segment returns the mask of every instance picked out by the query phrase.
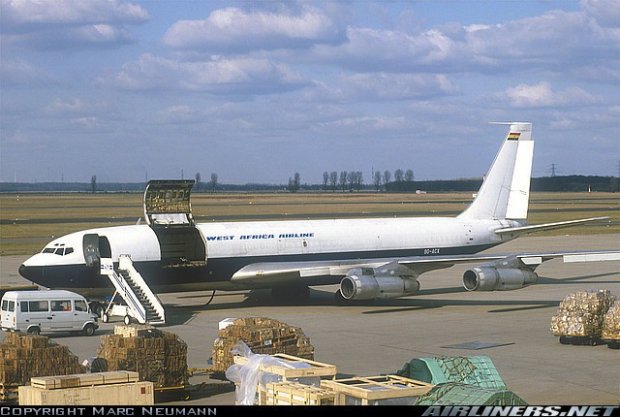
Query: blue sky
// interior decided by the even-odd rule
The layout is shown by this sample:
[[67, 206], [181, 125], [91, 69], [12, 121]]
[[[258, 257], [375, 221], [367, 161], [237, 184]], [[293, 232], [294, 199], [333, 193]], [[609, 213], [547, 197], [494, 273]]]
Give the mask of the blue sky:
[[329, 1], [254, 1], [250, 2], [55, 0], [22, 1], [0, 0], [0, 181], [88, 181], [95, 174], [100, 182], [131, 181], [159, 178], [193, 178], [197, 171], [206, 179], [214, 171], [223, 183], [285, 183], [297, 171], [305, 183], [321, 183], [323, 171], [362, 171], [366, 182], [371, 182], [372, 170], [413, 169], [416, 179], [442, 179], [480, 177], [486, 172], [505, 134], [504, 127], [486, 123], [490, 121], [532, 121], [536, 143], [534, 176], [548, 176], [554, 163], [558, 174], [617, 175], [620, 158], [620, 2], [609, 0], [558, 1]]

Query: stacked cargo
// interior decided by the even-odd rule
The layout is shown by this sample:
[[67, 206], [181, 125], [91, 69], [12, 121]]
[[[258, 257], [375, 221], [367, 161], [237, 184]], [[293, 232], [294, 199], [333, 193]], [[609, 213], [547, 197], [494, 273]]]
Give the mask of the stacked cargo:
[[[115, 326], [114, 334], [103, 336], [98, 353], [98, 364], [109, 371], [122, 370], [135, 371], [139, 373], [141, 381], [151, 381], [156, 388], [165, 387], [177, 387], [186, 385], [188, 381], [187, 354], [187, 344], [175, 334], [163, 331], [147, 326]], [[106, 363], [102, 366], [101, 361]]]
[[219, 331], [218, 338], [214, 341], [212, 358], [214, 372], [225, 372], [233, 363], [233, 357], [231, 350], [240, 339], [246, 344], [254, 354], [270, 354], [283, 353], [310, 360], [314, 359], [314, 347], [310, 344], [310, 340], [299, 327], [294, 327], [280, 321], [268, 318], [250, 317], [236, 319], [232, 321]]
[[597, 344], [600, 339], [604, 316], [614, 301], [614, 297], [609, 290], [589, 290], [574, 293], [569, 295], [561, 302], [556, 315], [552, 317], [551, 326], [551, 331], [556, 336], [560, 336], [560, 343], [580, 343]]
[[602, 331], [601, 334], [601, 338], [609, 343], [608, 347], [618, 349], [620, 346], [620, 302], [616, 301], [609, 309], [605, 315], [603, 321]]
[[85, 368], [80, 365], [77, 357], [71, 353], [67, 346], [59, 345], [51, 341], [45, 336], [36, 336], [17, 333], [5, 333], [5, 341], [0, 346], [0, 401], [12, 400], [16, 396], [17, 386], [28, 384], [32, 376], [47, 376], [64, 375], [84, 372]]
[[31, 386], [19, 386], [19, 406], [31, 405], [152, 405], [154, 401], [152, 382], [138, 382], [138, 373], [129, 371], [109, 372], [78, 374], [64, 376], [31, 378]]

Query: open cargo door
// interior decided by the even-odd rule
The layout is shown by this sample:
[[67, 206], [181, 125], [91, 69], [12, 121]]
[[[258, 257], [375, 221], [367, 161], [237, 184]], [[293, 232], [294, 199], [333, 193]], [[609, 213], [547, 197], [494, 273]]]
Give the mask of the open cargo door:
[[205, 240], [195, 224], [191, 210], [190, 194], [195, 180], [152, 180], [147, 184], [144, 195], [144, 207], [145, 219], [157, 236], [160, 246], [162, 260], [166, 266], [202, 266], [206, 264], [207, 258]]

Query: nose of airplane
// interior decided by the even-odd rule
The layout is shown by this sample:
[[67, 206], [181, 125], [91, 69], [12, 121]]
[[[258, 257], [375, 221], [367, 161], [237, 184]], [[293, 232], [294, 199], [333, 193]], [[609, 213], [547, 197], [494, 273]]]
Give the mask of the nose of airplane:
[[19, 268], [18, 269], [19, 274], [23, 277], [31, 281], [33, 280], [33, 270], [31, 267], [27, 267], [25, 264], [21, 264]]

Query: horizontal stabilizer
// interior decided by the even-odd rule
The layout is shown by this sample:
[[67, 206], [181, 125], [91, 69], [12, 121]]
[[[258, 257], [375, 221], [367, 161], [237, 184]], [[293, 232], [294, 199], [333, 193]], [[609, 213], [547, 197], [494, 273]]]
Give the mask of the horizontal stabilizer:
[[505, 234], [524, 234], [536, 232], [545, 230], [549, 230], [563, 228], [593, 222], [607, 220], [611, 217], [594, 217], [596, 218], [591, 218], [567, 221], [560, 222], [548, 223], [537, 225], [522, 226], [516, 227], [498, 229], [494, 232], [500, 235]]

